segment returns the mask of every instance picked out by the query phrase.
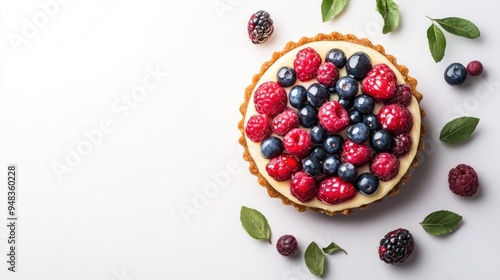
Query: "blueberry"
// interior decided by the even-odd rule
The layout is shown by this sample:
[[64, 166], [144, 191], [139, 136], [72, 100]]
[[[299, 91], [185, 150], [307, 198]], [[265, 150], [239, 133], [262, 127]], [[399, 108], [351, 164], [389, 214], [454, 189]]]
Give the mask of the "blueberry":
[[369, 57], [366, 53], [362, 52], [357, 52], [350, 56], [347, 61], [346, 66], [347, 74], [350, 75], [359, 81], [363, 79], [371, 69], [372, 68], [371, 63], [371, 61]]
[[359, 82], [352, 77], [350, 76], [343, 76], [336, 82], [336, 86], [335, 86], [337, 93], [341, 98], [352, 99], [357, 95], [359, 88]]
[[325, 59], [326, 62], [330, 62], [334, 64], [338, 69], [340, 69], [345, 66], [346, 62], [346, 57], [343, 51], [339, 49], [332, 49], [327, 52]]
[[279, 155], [283, 152], [284, 148], [283, 144], [281, 139], [273, 136], [266, 139], [262, 141], [260, 145], [261, 153], [264, 158], [269, 159], [273, 158]]
[[350, 110], [349, 113], [350, 125], [362, 122], [363, 118], [363, 115], [358, 111], [354, 110]]
[[314, 157], [309, 156], [304, 159], [302, 163], [303, 171], [307, 173], [310, 176], [314, 177], [319, 175], [323, 173], [323, 169], [320, 160]]
[[338, 101], [341, 106], [346, 110], [350, 110], [352, 108], [353, 104], [353, 99], [340, 98]]
[[330, 87], [329, 86], [328, 90], [330, 94], [335, 94], [337, 92], [336, 89], [335, 85], [334, 85]]
[[376, 115], [372, 113], [370, 113], [368, 114], [363, 116], [363, 123], [367, 125], [370, 131], [373, 131], [379, 128], [380, 128], [380, 123]]
[[307, 98], [310, 104], [318, 108], [329, 99], [330, 95], [330, 93], [327, 88], [323, 85], [318, 83], [314, 83], [308, 87], [307, 92]]
[[284, 66], [278, 70], [276, 77], [278, 84], [279, 84], [283, 87], [289, 87], [295, 84], [297, 78], [295, 70], [293, 68], [286, 66]]
[[356, 180], [355, 185], [355, 186], [362, 194], [367, 195], [371, 195], [375, 193], [378, 190], [379, 186], [379, 181], [377, 177], [373, 174], [368, 172], [366, 173], [360, 174]]
[[339, 177], [343, 180], [347, 182], [351, 182], [355, 180], [357, 176], [357, 170], [355, 166], [350, 163], [344, 163], [340, 165], [337, 172]]
[[289, 102], [291, 106], [295, 108], [299, 108], [303, 106], [307, 100], [307, 91], [305, 87], [301, 85], [297, 85], [293, 87], [292, 87], [289, 92]]
[[444, 73], [444, 78], [446, 82], [450, 85], [459, 85], [463, 83], [466, 80], [467, 76], [467, 71], [465, 67], [465, 66], [460, 63], [451, 63], [446, 69]]
[[310, 131], [311, 137], [311, 141], [312, 139], [313, 143], [319, 144], [323, 143], [327, 135], [327, 133], [325, 129], [320, 125], [317, 125], [313, 127], [312, 128]]
[[321, 161], [324, 160], [327, 155], [327, 153], [325, 149], [321, 146], [314, 146], [311, 151], [309, 155], [309, 156], [314, 157]]
[[318, 121], [317, 117], [318, 111], [315, 107], [308, 103], [305, 104], [307, 105], [305, 105], [299, 109], [297, 113], [298, 113], [300, 125], [306, 128], [311, 128], [316, 125]]
[[340, 168], [341, 162], [338, 157], [337, 157], [333, 155], [329, 155], [324, 159], [323, 164], [324, 173], [327, 175], [337, 175], [338, 170], [339, 166]]
[[347, 131], [347, 136], [352, 142], [360, 144], [364, 142], [368, 139], [370, 135], [370, 131], [367, 125], [361, 122], [360, 122], [349, 127]]
[[378, 129], [373, 132], [370, 138], [370, 142], [371, 146], [374, 150], [378, 152], [382, 152], [390, 150], [392, 146], [393, 142], [393, 135], [388, 131], [384, 129]]
[[372, 112], [375, 106], [375, 102], [374, 102], [373, 98], [365, 94], [362, 94], [357, 96], [354, 100], [353, 108], [363, 114], [367, 114]]
[[332, 135], [328, 135], [324, 142], [323, 146], [326, 151], [330, 154], [337, 154], [341, 152], [343, 144], [344, 144], [344, 140], [342, 136], [338, 134], [330, 134]]

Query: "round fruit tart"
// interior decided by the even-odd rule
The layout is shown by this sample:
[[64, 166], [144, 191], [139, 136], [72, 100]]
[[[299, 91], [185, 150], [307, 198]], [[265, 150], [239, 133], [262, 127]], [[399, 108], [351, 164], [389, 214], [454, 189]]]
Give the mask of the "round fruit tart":
[[244, 159], [250, 163], [250, 171], [258, 177], [259, 184], [266, 187], [271, 197], [278, 197], [286, 204], [292, 205], [299, 211], [311, 210], [331, 215], [339, 213], [347, 214], [357, 208], [364, 209], [370, 204], [398, 192], [400, 186], [409, 180], [410, 169], [418, 163], [417, 152], [423, 148], [422, 137], [425, 129], [421, 122], [425, 112], [419, 106], [422, 96], [416, 89], [417, 81], [408, 75], [408, 68], [398, 64], [393, 56], [386, 54], [382, 46], [372, 44], [368, 39], [359, 39], [352, 35], [343, 35], [335, 32], [327, 35], [323, 34], [288, 43], [283, 51], [274, 53], [272, 59], [262, 65], [260, 73], [254, 76], [252, 84], [246, 88], [245, 100], [240, 109], [242, 116], [239, 126], [242, 136], [239, 143], [244, 147]]

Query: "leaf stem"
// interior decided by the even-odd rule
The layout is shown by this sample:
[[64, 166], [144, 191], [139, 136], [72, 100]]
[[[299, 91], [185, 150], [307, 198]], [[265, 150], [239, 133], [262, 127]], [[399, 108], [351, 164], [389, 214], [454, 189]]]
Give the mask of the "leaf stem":
[[425, 16], [433, 22], [436, 21], [434, 19], [428, 16]]

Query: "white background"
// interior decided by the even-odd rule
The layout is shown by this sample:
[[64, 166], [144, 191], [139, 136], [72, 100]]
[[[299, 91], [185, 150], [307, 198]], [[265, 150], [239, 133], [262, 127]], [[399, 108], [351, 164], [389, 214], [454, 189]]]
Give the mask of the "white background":
[[[192, 279], [318, 279], [307, 271], [302, 256], [311, 240], [323, 247], [334, 241], [348, 251], [348, 255], [338, 254], [327, 256], [325, 279], [425, 279], [448, 280], [500, 279], [498, 248], [499, 210], [497, 116], [500, 88], [497, 20], [500, 1], [400, 1], [401, 22], [397, 32], [382, 35], [380, 15], [375, 12], [375, 0], [351, 1], [336, 21], [321, 23], [320, 1], [251, 1], [229, 0], [180, 1], [141, 0], [27, 1], [0, 1], [0, 158], [1, 182], [7, 186], [7, 164], [14, 163], [18, 166], [18, 241], [16, 273], [7, 272], [7, 187], [0, 189], [0, 279], [91, 279], [114, 280]], [[424, 122], [428, 128], [421, 163], [398, 195], [347, 216], [330, 217], [309, 212], [300, 213], [270, 197], [249, 172], [238, 142], [239, 106], [243, 100], [243, 92], [262, 63], [289, 41], [332, 31], [351, 33], [382, 45], [419, 80], [418, 90], [425, 95], [421, 104], [427, 113]], [[438, 18], [457, 16], [472, 20], [482, 30], [480, 39], [470, 40], [445, 33], [448, 41], [445, 58], [438, 64], [431, 59], [425, 33], [431, 22], [427, 16]], [[377, 246], [384, 233], [399, 227], [409, 228], [416, 240], [416, 252], [405, 264], [393, 267], [378, 260]], [[481, 188], [476, 197], [465, 199], [452, 195], [447, 184], [448, 170], [460, 163], [468, 163], [479, 173]], [[478, 129], [469, 141], [453, 146], [442, 144], [436, 135], [447, 121], [462, 115], [480, 117]], [[418, 223], [430, 212], [443, 209], [453, 211], [465, 217], [459, 229], [446, 237], [434, 237], [424, 232]], [[272, 245], [249, 238], [240, 225], [239, 212], [242, 205], [258, 209], [268, 218], [273, 234]], [[275, 22], [275, 34], [265, 45], [253, 45], [246, 36], [246, 23], [251, 14], [260, 9], [268, 10]], [[451, 87], [443, 81], [444, 68], [452, 62], [467, 63], [475, 58], [485, 65], [485, 75], [468, 79], [463, 86]], [[287, 233], [296, 235], [301, 251], [293, 258], [281, 257], [273, 247], [278, 237]], [[140, 92], [144, 80], [149, 89]]]

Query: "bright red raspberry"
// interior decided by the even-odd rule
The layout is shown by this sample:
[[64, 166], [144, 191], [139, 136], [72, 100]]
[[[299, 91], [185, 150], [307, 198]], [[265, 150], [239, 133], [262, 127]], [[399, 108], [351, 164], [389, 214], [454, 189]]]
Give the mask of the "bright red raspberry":
[[388, 65], [381, 63], [376, 65], [369, 71], [367, 75], [362, 81], [362, 88], [363, 92], [371, 96], [378, 101], [386, 100], [393, 97], [395, 93], [396, 87], [396, 75]]
[[457, 195], [465, 197], [469, 197], [473, 195], [478, 191], [479, 185], [478, 176], [474, 169], [470, 166], [465, 164], [460, 164], [453, 168], [449, 171], [448, 180], [450, 190]]
[[325, 103], [319, 108], [318, 117], [320, 123], [325, 130], [330, 133], [336, 133], [340, 132], [348, 127], [350, 122], [349, 114], [339, 102], [335, 100], [329, 101]]
[[283, 144], [286, 151], [292, 155], [302, 158], [308, 154], [312, 146], [312, 140], [309, 132], [305, 130], [297, 128], [294, 128], [285, 135], [283, 139]]
[[410, 131], [412, 127], [413, 123], [413, 118], [410, 112], [405, 108], [398, 104], [389, 104], [382, 107], [377, 115], [377, 117], [381, 124], [383, 128], [387, 129], [390, 133], [397, 134], [406, 133]]
[[319, 67], [322, 61], [321, 57], [314, 49], [310, 47], [306, 47], [298, 52], [294, 61], [294, 68], [296, 72], [298, 79], [303, 82], [308, 81], [314, 78]]
[[312, 200], [316, 195], [317, 189], [316, 182], [314, 178], [303, 171], [301, 171], [292, 175], [290, 183], [290, 191], [292, 195], [300, 201], [305, 203]]
[[299, 119], [298, 115], [295, 110], [291, 109], [287, 109], [275, 117], [272, 121], [272, 128], [275, 133], [281, 136], [283, 136], [292, 129], [298, 127], [299, 125]]
[[476, 60], [475, 60], [468, 63], [466, 69], [468, 74], [472, 76], [477, 76], [481, 75], [483, 71], [483, 67], [482, 63]]
[[300, 161], [296, 158], [290, 155], [283, 154], [271, 159], [266, 165], [266, 170], [269, 175], [270, 176], [277, 181], [285, 181], [290, 179], [293, 173], [297, 172], [297, 171], [301, 170], [302, 166]]
[[248, 138], [254, 142], [260, 142], [272, 134], [271, 119], [268, 115], [261, 114], [251, 116], [248, 120], [245, 128], [245, 132]]
[[407, 133], [402, 133], [404, 134], [400, 134], [395, 137], [394, 138], [393, 145], [391, 150], [392, 154], [393, 154], [398, 157], [404, 156], [408, 154], [412, 146], [412, 140], [411, 136]]
[[371, 157], [371, 151], [369, 146], [364, 144], [359, 144], [355, 143], [350, 140], [346, 140], [342, 148], [341, 161], [350, 163], [356, 167], [362, 166], [370, 161]]
[[333, 63], [329, 62], [324, 62], [326, 63], [321, 64], [317, 71], [316, 77], [319, 83], [329, 88], [335, 85], [339, 77], [339, 72], [337, 68]]
[[412, 98], [412, 92], [411, 87], [406, 84], [401, 84], [397, 86], [395, 93], [393, 97], [384, 101], [384, 104], [399, 104], [403, 106], [403, 107], [407, 107], [411, 102]]
[[254, 94], [254, 102], [256, 110], [260, 113], [269, 115], [270, 117], [274, 117], [283, 111], [287, 106], [287, 95], [286, 90], [282, 87], [275, 81], [269, 81], [260, 85], [257, 89]]
[[318, 189], [317, 198], [321, 201], [327, 204], [332, 205], [337, 204], [348, 201], [352, 199], [356, 196], [357, 192], [353, 184], [348, 182], [344, 181], [338, 177], [327, 177], [320, 182]]
[[372, 159], [370, 166], [370, 172], [377, 176], [381, 181], [388, 181], [394, 178], [397, 174], [399, 170], [399, 163], [398, 158], [394, 155], [390, 153], [383, 152], [375, 155]]

